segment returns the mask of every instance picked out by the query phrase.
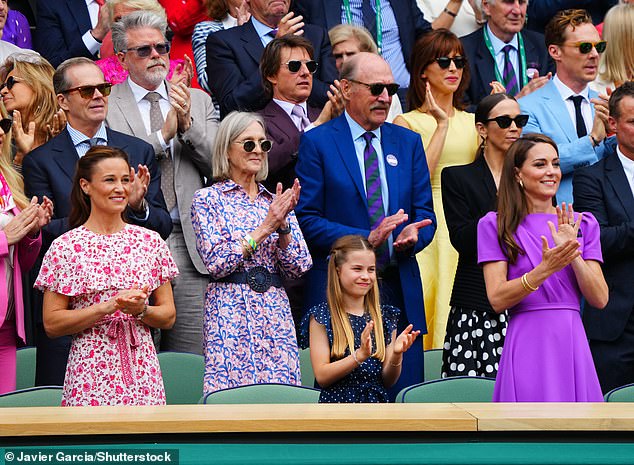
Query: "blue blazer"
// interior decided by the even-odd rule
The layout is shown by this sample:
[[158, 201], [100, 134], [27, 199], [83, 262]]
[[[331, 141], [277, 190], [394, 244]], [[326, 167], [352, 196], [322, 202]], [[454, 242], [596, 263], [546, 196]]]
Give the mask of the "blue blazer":
[[[424, 17], [415, 0], [388, 0], [391, 6], [398, 25], [399, 37], [405, 61], [408, 67], [416, 39], [424, 33], [431, 30], [431, 24]], [[337, 25], [341, 24], [342, 0], [296, 0], [293, 5], [293, 9], [304, 17], [304, 22], [319, 25], [328, 30]], [[376, 40], [376, 25], [374, 21], [363, 25], [372, 33], [372, 35]]]
[[[480, 100], [491, 93], [490, 82], [496, 80], [495, 67], [495, 62], [484, 41], [484, 27], [465, 36], [460, 39], [464, 48], [468, 62], [471, 76], [470, 84], [465, 95], [465, 100], [469, 107], [470, 111], [474, 111]], [[538, 69], [540, 77], [550, 72], [555, 72], [555, 67], [548, 53], [542, 34], [524, 29], [521, 34], [524, 40], [527, 62], [527, 68]]]
[[[57, 136], [28, 154], [23, 161], [23, 171], [25, 183], [25, 190], [29, 196], [37, 195], [40, 199], [44, 194], [54, 202], [54, 216], [50, 223], [43, 228], [43, 241], [42, 252], [46, 251], [53, 240], [68, 231], [68, 216], [71, 210], [70, 197], [78, 155], [66, 128]], [[108, 145], [119, 148], [127, 153], [132, 167], [136, 168], [139, 163], [148, 166], [151, 178], [146, 197], [149, 207], [149, 215], [146, 221], [136, 220], [129, 214], [130, 222], [158, 232], [165, 239], [171, 233], [172, 223], [160, 187], [160, 175], [152, 147], [140, 139], [108, 129]]]
[[[248, 111], [259, 111], [271, 100], [266, 98], [259, 69], [259, 64], [264, 47], [251, 21], [241, 26], [219, 31], [207, 37], [206, 46], [208, 83], [214, 97], [219, 103], [222, 117], [235, 110]], [[305, 38], [311, 42], [314, 48], [314, 59], [320, 64], [314, 76], [313, 86], [309, 101], [313, 106], [323, 107], [328, 100], [327, 93], [329, 86], [337, 77], [337, 73], [327, 31], [317, 26], [306, 24], [303, 29]]]
[[34, 37], [34, 48], [55, 67], [65, 60], [72, 57], [78, 57], [97, 58], [85, 46], [82, 40], [83, 34], [92, 29], [89, 13], [85, 0], [37, 0], [37, 26]]
[[[552, 80], [543, 87], [518, 100], [522, 113], [529, 114], [529, 121], [522, 133], [540, 133], [549, 136], [557, 143], [563, 177], [557, 195], [557, 201], [569, 203], [573, 202], [572, 187], [572, 176], [575, 169], [592, 164], [603, 157], [605, 148], [603, 143], [594, 149], [592, 142], [589, 137], [578, 138], [575, 126], [557, 88]], [[589, 98], [596, 98], [598, 94], [590, 89]], [[594, 107], [592, 107], [592, 114], [594, 117]]]
[[[308, 308], [324, 301], [327, 273], [327, 257], [334, 241], [344, 235], [357, 234], [367, 237], [370, 232], [370, 223], [365, 192], [350, 129], [345, 116], [345, 114], [304, 134], [300, 142], [299, 156], [296, 170], [302, 189], [296, 213], [313, 258], [313, 268], [308, 272], [305, 300]], [[414, 328], [426, 331], [422, 286], [415, 254], [431, 242], [436, 228], [428, 168], [420, 136], [412, 131], [385, 122], [381, 129], [383, 156], [394, 155], [398, 161], [397, 167], [385, 163], [389, 195], [389, 208], [387, 214], [392, 215], [402, 208], [409, 216], [409, 223], [431, 218], [433, 224], [420, 230], [418, 242], [413, 250], [396, 254], [406, 313], [409, 322], [414, 324]], [[393, 238], [397, 237], [405, 225], [401, 225], [393, 233]]]

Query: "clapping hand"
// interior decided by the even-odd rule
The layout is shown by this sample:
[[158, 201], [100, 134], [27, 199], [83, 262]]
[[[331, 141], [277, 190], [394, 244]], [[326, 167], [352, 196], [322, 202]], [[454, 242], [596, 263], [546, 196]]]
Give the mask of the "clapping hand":
[[149, 293], [149, 284], [139, 288], [139, 285], [135, 284], [132, 289], [119, 292], [115, 297], [117, 308], [122, 312], [129, 315], [136, 316], [142, 312], [145, 306]]
[[41, 229], [43, 227], [50, 223], [51, 219], [53, 215], [53, 202], [47, 197], [43, 195], [42, 203], [38, 205], [38, 198], [34, 196], [31, 200], [31, 205], [37, 206], [37, 221], [34, 227], [30, 230], [30, 235], [33, 236], [37, 235]]
[[293, 186], [285, 191], [283, 191], [283, 187], [281, 183], [278, 183], [276, 187], [276, 195], [271, 204], [266, 218], [265, 219], [265, 223], [269, 225], [271, 232], [287, 226], [287, 216], [296, 206], [300, 196], [301, 187], [298, 179], [295, 179]]
[[139, 211], [145, 197], [150, 181], [150, 173], [147, 166], [138, 164], [138, 170], [135, 174], [134, 168], [130, 167], [130, 185], [128, 197], [128, 203], [131, 208], [136, 211]]
[[433, 116], [437, 123], [445, 122], [448, 120], [448, 116], [446, 112], [438, 105], [431, 91], [431, 87], [428, 81], [426, 84], [426, 93], [427, 111]]
[[359, 350], [361, 356], [357, 358], [360, 363], [362, 363], [370, 357], [372, 353], [372, 335], [374, 328], [374, 321], [370, 320], [366, 325], [361, 335], [361, 344], [358, 350]]
[[303, 16], [295, 16], [294, 12], [291, 11], [281, 18], [278, 24], [278, 29], [276, 35], [276, 39], [288, 34], [292, 34], [300, 36], [304, 34], [303, 27], [304, 27]]
[[568, 204], [568, 207], [564, 201], [561, 205], [556, 207], [558, 225], [556, 229], [554, 225], [550, 220], [548, 223], [555, 245], [558, 246], [563, 244], [571, 240], [576, 240], [582, 219], [583, 213], [579, 214], [576, 221], [574, 218], [574, 212], [572, 204]]
[[38, 213], [39, 205], [36, 203], [31, 203], [6, 224], [3, 230], [5, 234], [8, 245], [12, 245], [19, 242], [28, 234], [37, 229], [38, 221]]
[[394, 342], [394, 347], [393, 352], [396, 354], [401, 354], [405, 352], [409, 349], [420, 334], [420, 330], [412, 331], [414, 325], [409, 324], [397, 338]]
[[47, 124], [46, 126], [49, 140], [50, 139], [58, 135], [66, 126], [67, 121], [65, 112], [60, 109], [53, 115], [52, 124]]
[[432, 224], [432, 220], [428, 219], [426, 219], [407, 225], [401, 232], [396, 239], [393, 244], [394, 250], [401, 252], [415, 246], [418, 241], [418, 234], [420, 229], [424, 227], [428, 226]]
[[13, 132], [13, 139], [16, 145], [18, 152], [23, 156], [28, 153], [34, 148], [35, 140], [35, 129], [36, 125], [34, 121], [29, 121], [26, 132], [24, 129], [22, 124], [20, 111], [14, 109], [13, 114], [13, 122], [12, 126]]

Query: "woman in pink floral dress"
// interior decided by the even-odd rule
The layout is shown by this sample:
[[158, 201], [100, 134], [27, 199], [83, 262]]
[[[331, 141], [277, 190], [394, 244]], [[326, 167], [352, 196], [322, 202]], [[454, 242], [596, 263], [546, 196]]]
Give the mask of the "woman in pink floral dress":
[[[71, 230], [55, 240], [46, 254], [35, 287], [45, 291], [43, 313], [45, 330], [50, 337], [74, 335], [66, 372], [62, 405], [69, 406], [96, 405], [144, 405], [165, 404], [165, 394], [159, 365], [149, 327], [170, 328], [176, 318], [170, 281], [179, 273], [165, 243], [156, 232], [125, 223], [123, 216], [130, 196], [139, 194], [137, 189], [143, 189], [143, 179], [131, 177], [127, 155], [121, 150], [104, 146], [94, 146], [79, 160], [71, 195], [72, 208], [69, 220]], [[152, 305], [147, 304], [151, 295]]]

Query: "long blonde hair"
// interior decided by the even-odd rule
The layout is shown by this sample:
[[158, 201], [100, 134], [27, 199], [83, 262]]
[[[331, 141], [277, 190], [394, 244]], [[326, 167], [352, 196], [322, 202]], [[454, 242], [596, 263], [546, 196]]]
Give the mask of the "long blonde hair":
[[605, 82], [622, 84], [624, 82], [631, 80], [634, 76], [634, 48], [631, 46], [634, 41], [634, 4], [620, 4], [611, 8], [605, 16], [603, 32], [603, 39], [607, 41], [607, 47], [605, 52], [601, 55], [599, 67], [599, 79]]
[[[11, 148], [11, 142], [12, 130], [10, 129], [4, 136], [3, 142], [0, 148], [0, 170], [6, 181], [10, 190], [16, 206], [22, 210], [28, 206], [30, 202], [24, 193], [24, 184], [22, 175], [13, 168], [11, 161], [12, 157]], [[3, 103], [0, 102], [0, 116], [7, 119], [8, 115]]]
[[[336, 240], [331, 249], [328, 266], [327, 299], [330, 311], [333, 336], [333, 343], [331, 349], [331, 357], [337, 359], [343, 358], [347, 348], [351, 353], [355, 350], [353, 330], [347, 313], [343, 305], [343, 293], [339, 279], [338, 270], [347, 260], [348, 254], [355, 251], [370, 251], [374, 254], [374, 248], [364, 237], [357, 235], [347, 235]], [[385, 355], [385, 341], [382, 316], [380, 306], [378, 284], [375, 279], [374, 285], [366, 295], [364, 301], [365, 310], [370, 316], [374, 324], [374, 337], [376, 349], [372, 356], [383, 362]]]

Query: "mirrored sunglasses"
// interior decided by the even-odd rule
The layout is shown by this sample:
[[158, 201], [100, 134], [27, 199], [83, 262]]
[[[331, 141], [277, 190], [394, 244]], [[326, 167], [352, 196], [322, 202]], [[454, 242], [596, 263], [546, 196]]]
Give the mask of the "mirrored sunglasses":
[[591, 52], [594, 46], [598, 53], [603, 53], [606, 49], [607, 45], [607, 41], [600, 41], [596, 42], [578, 42], [566, 44], [570, 46], [577, 47], [581, 54], [587, 54]]
[[461, 56], [456, 56], [452, 57], [440, 57], [435, 59], [436, 63], [440, 66], [441, 69], [445, 69], [449, 68], [450, 64], [452, 61], [457, 69], [461, 69], [465, 67], [466, 63], [465, 57]]
[[68, 93], [76, 91], [79, 92], [80, 96], [85, 99], [91, 99], [94, 95], [96, 89], [106, 98], [111, 92], [112, 84], [108, 82], [96, 85], [82, 86], [77, 87], [68, 89], [61, 93]]
[[384, 89], [386, 89], [389, 96], [396, 94], [399, 88], [399, 84], [393, 83], [386, 84], [382, 83], [366, 83], [352, 79], [349, 79], [350, 82], [353, 82], [358, 84], [363, 85], [369, 88], [370, 92], [373, 96], [378, 96], [382, 94]]
[[16, 78], [13, 76], [9, 76], [5, 82], [0, 85], [0, 91], [4, 89], [6, 87], [9, 91], [13, 88], [16, 83], [21, 82], [22, 82], [22, 79]]
[[316, 72], [318, 65], [317, 61], [312, 60], [308, 60], [304, 61], [300, 60], [291, 60], [282, 64], [286, 65], [291, 73], [296, 73], [300, 71], [302, 63], [306, 65], [308, 71], [312, 74]]
[[124, 52], [135, 51], [137, 55], [141, 58], [145, 58], [150, 56], [153, 48], [158, 54], [163, 55], [167, 54], [170, 50], [170, 46], [169, 42], [163, 42], [165, 43], [160, 43], [140, 46], [136, 47], [132, 47], [121, 51]]
[[498, 116], [494, 118], [488, 119], [485, 121], [488, 122], [495, 121], [501, 129], [506, 129], [510, 127], [512, 122], [515, 122], [516, 128], [521, 128], [525, 127], [529, 119], [529, 115], [521, 114], [513, 118], [507, 115]]
[[6, 134], [8, 133], [12, 126], [12, 122], [13, 122], [11, 118], [4, 118], [0, 120], [0, 129]]
[[268, 140], [262, 140], [258, 141], [250, 140], [246, 140], [244, 141], [235, 141], [235, 143], [242, 145], [244, 150], [249, 153], [254, 151], [256, 147], [256, 143], [260, 148], [263, 152], [269, 152], [272, 147], [272, 141]]

